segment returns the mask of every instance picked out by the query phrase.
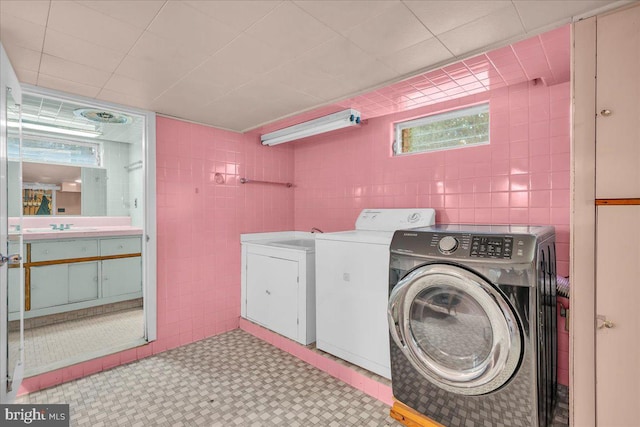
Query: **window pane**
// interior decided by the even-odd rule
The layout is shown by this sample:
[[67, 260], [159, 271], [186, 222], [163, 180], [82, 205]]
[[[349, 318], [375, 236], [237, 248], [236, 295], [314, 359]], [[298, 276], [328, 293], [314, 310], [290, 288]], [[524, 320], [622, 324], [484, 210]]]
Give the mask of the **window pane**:
[[396, 137], [395, 154], [404, 154], [455, 148], [489, 143], [489, 103], [429, 116], [418, 119], [396, 124]]
[[[83, 143], [27, 139], [23, 139], [22, 148], [22, 160], [43, 163], [49, 163], [79, 166], [87, 166], [100, 167], [100, 147], [98, 143]], [[16, 160], [20, 159], [20, 147], [18, 138], [10, 138], [8, 141], [8, 155], [9, 159]]]

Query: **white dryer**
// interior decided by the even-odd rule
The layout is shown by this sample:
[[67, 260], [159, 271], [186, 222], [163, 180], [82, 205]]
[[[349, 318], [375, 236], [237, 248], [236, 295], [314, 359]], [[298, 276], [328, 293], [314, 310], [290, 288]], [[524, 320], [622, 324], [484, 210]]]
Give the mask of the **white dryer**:
[[435, 209], [364, 209], [356, 221], [355, 230], [320, 234], [316, 234], [316, 342], [317, 348], [389, 379], [390, 377], [389, 336], [387, 322], [388, 284], [389, 280], [389, 247], [395, 230], [433, 225], [435, 221]]

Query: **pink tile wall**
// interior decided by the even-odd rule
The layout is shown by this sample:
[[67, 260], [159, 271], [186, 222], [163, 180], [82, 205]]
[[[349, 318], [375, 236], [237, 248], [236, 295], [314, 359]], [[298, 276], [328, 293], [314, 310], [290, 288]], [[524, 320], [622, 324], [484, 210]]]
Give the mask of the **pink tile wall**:
[[[295, 143], [295, 227], [301, 231], [316, 227], [328, 231], [351, 229], [360, 210], [364, 208], [393, 208], [432, 207], [437, 210], [437, 223], [552, 224], [557, 229], [558, 274], [569, 275], [570, 85], [565, 83], [548, 87], [540, 83], [526, 82], [479, 94], [401, 113], [370, 119], [362, 127], [311, 138]], [[397, 121], [487, 100], [490, 104], [491, 122], [491, 145], [397, 157], [390, 155], [393, 138], [392, 124]], [[568, 384], [568, 353], [562, 351], [559, 375], [561, 383]]]
[[[21, 394], [52, 386], [126, 363], [238, 327], [240, 310], [240, 233], [286, 230], [293, 229], [293, 192], [291, 188], [238, 183], [240, 177], [278, 181], [293, 181], [293, 147], [285, 145], [272, 148], [263, 147], [255, 135], [244, 135], [162, 117], [157, 117], [157, 212], [158, 264], [157, 274], [158, 318], [158, 340], [149, 345], [93, 360], [27, 379], [22, 383]], [[214, 176], [217, 171], [225, 177], [226, 184], [216, 184]]]

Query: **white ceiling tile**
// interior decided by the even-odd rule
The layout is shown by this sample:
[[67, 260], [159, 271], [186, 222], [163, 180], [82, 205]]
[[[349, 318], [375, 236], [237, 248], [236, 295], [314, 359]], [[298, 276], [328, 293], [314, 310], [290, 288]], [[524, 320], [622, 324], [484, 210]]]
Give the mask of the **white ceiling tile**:
[[41, 53], [38, 51], [24, 48], [20, 46], [8, 43], [3, 44], [4, 47], [13, 67], [36, 72], [38, 71], [40, 63]]
[[297, 56], [317, 46], [333, 37], [336, 33], [292, 3], [286, 2], [281, 4], [269, 14], [246, 31], [246, 33], [278, 50]]
[[25, 83], [33, 85], [37, 84], [38, 75], [37, 71], [23, 69], [16, 67], [15, 69], [18, 79], [21, 83]]
[[498, 11], [472, 22], [452, 30], [439, 35], [440, 41], [451, 51], [457, 56], [470, 53], [478, 50], [496, 46], [524, 34], [524, 29], [514, 7], [509, 3], [504, 3], [509, 5]]
[[526, 31], [531, 31], [539, 27], [544, 27], [551, 24], [566, 23], [571, 22], [571, 16], [579, 15], [588, 11], [606, 6], [612, 1], [582, 1], [578, 0], [557, 2], [559, 1], [549, 2], [514, 0], [514, 4], [520, 15], [524, 24]]
[[3, 43], [7, 43], [37, 51], [41, 51], [44, 40], [45, 32], [45, 27], [25, 20], [8, 15], [2, 14], [0, 17], [0, 39]]
[[510, 3], [503, 0], [483, 1], [474, 0], [460, 1], [452, 1], [448, 0], [432, 1], [409, 0], [404, 2], [428, 28], [431, 32], [437, 35], [453, 29], [488, 15], [503, 8]]
[[278, 5], [281, 1], [245, 0], [218, 0], [214, 1], [206, 0], [190, 0], [185, 2], [212, 18], [216, 19], [217, 21], [226, 23], [236, 29], [243, 31], [256, 22], [265, 16]]
[[79, 95], [92, 98], [96, 96], [100, 90], [100, 88], [91, 86], [68, 80], [54, 76], [50, 76], [41, 72], [38, 76], [37, 86], [46, 88]]
[[84, 40], [73, 37], [49, 28], [48, 28], [44, 46], [44, 53], [74, 62], [102, 70], [110, 72], [114, 71], [125, 55], [107, 48], [90, 43]]
[[151, 106], [149, 101], [134, 96], [130, 93], [125, 93], [114, 91], [104, 88], [102, 88], [96, 97], [96, 98], [104, 101], [127, 105], [143, 109], [151, 110]]
[[152, 105], [157, 106], [164, 112], [170, 108], [185, 108], [185, 106], [190, 109], [201, 108], [209, 104], [219, 97], [230, 91], [231, 88], [222, 84], [216, 84], [209, 80], [183, 79], [164, 92], [159, 96], [153, 100]]
[[402, 50], [379, 58], [384, 63], [395, 70], [400, 74], [414, 73], [419, 70], [431, 68], [435, 64], [454, 59], [453, 54], [436, 38], [431, 38]]
[[142, 30], [131, 25], [74, 2], [57, 0], [52, 2], [48, 23], [48, 27], [77, 38], [123, 53], [127, 53], [141, 34]]
[[269, 78], [280, 84], [286, 84], [298, 91], [308, 94], [324, 101], [329, 101], [343, 97], [351, 92], [352, 88], [347, 83], [344, 79], [335, 78], [317, 69], [314, 63], [311, 66], [312, 59], [301, 58], [300, 59], [283, 65], [279, 68], [269, 73]]
[[141, 29], [145, 29], [153, 19], [165, 3], [165, 0], [147, 0], [141, 1], [119, 0], [81, 0], [77, 2], [87, 7], [95, 10], [101, 13]]
[[145, 79], [135, 79], [118, 74], [113, 74], [105, 84], [103, 89], [110, 91], [129, 94], [133, 97], [143, 100], [148, 100], [149, 104], [152, 99], [160, 96], [175, 79], [168, 79], [157, 76], [155, 76]]
[[398, 4], [399, 0], [384, 0], [369, 2], [365, 6], [361, 0], [305, 0], [301, 1], [294, 1], [297, 5], [332, 29], [343, 34], [352, 28], [382, 13], [387, 9]]
[[349, 31], [347, 37], [357, 45], [369, 53], [380, 56], [396, 52], [430, 38], [434, 37], [404, 4], [399, 3], [387, 9], [384, 13], [374, 17]]
[[339, 77], [348, 76], [361, 68], [375, 60], [374, 56], [366, 52], [349, 40], [341, 36], [335, 36], [334, 38], [306, 53], [303, 58], [311, 58], [312, 62], [309, 66], [314, 67], [332, 77]]
[[0, 15], [4, 15], [16, 17], [42, 26], [46, 26], [50, 2], [49, 0], [32, 0], [28, 1], [22, 0], [2, 0], [0, 3]]
[[105, 84], [111, 75], [111, 73], [55, 57], [43, 53], [40, 68], [40, 73], [78, 83], [84, 85], [100, 88]]
[[248, 82], [253, 78], [253, 74], [250, 69], [236, 69], [227, 65], [216, 58], [211, 58], [196, 68], [186, 77], [203, 81], [209, 80], [214, 84], [219, 84], [227, 86], [230, 90]]
[[162, 9], [146, 30], [160, 36], [166, 40], [170, 40], [188, 54], [190, 52], [213, 54], [240, 34], [240, 30], [232, 28], [223, 23], [213, 19], [185, 3], [177, 1], [169, 1]]
[[144, 32], [129, 52], [127, 58], [131, 57], [151, 61], [157, 64], [162, 64], [169, 67], [179, 65], [179, 69], [186, 71], [190, 70], [197, 66], [206, 60], [207, 56], [205, 53], [182, 49], [174, 40], [160, 37], [154, 34], [148, 32]]
[[261, 74], [276, 68], [292, 58], [287, 53], [274, 49], [258, 40], [253, 37], [242, 34], [214, 55], [211, 59], [212, 60], [231, 70], [245, 70], [250, 73], [255, 74]]

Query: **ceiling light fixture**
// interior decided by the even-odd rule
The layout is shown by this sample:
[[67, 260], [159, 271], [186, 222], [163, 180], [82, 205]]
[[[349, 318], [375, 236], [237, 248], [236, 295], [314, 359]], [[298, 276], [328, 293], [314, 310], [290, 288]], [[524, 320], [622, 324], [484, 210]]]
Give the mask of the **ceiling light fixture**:
[[[22, 122], [22, 128], [24, 129], [53, 133], [75, 136], [94, 138], [98, 138], [101, 134], [100, 132], [81, 130], [62, 128], [58, 127], [26, 122]], [[11, 121], [7, 123], [8, 127], [18, 128], [20, 123]]]
[[359, 112], [353, 109], [348, 109], [282, 129], [269, 133], [261, 135], [261, 140], [262, 144], [271, 146], [327, 132], [352, 126], [358, 126], [361, 122], [361, 116]]

